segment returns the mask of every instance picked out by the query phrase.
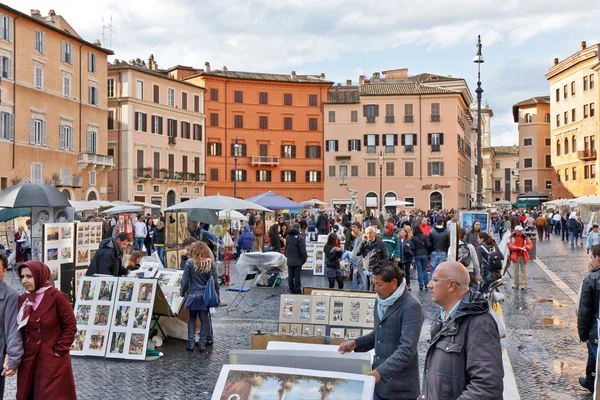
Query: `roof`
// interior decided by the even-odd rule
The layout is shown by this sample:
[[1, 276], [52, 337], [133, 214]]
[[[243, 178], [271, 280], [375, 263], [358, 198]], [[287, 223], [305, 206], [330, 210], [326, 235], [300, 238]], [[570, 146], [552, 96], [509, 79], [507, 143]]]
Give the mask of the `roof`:
[[359, 90], [361, 96], [397, 95], [431, 94], [461, 94], [461, 92], [457, 90], [453, 90], [440, 87], [426, 85], [418, 82], [401, 82], [397, 83], [371, 84], [362, 85]]
[[333, 104], [353, 104], [360, 103], [360, 99], [359, 90], [357, 86], [353, 86], [349, 87], [341, 87], [343, 88], [334, 87], [330, 88], [328, 92], [328, 99], [324, 103]]
[[448, 76], [429, 73], [422, 73], [408, 78], [409, 80], [418, 81], [425, 83], [428, 82], [445, 82], [450, 81], [463, 80], [463, 78]]
[[175, 79], [169, 76], [166, 72], [156, 71], [140, 65], [128, 63], [129, 62], [115, 60], [115, 62], [111, 64], [110, 62], [108, 65], [108, 71], [116, 71], [121, 70], [132, 69], [142, 73], [155, 76], [160, 78], [190, 86], [200, 90], [206, 91], [207, 89], [203, 87], [181, 80]]
[[8, 6], [6, 4], [0, 3], [0, 7], [18, 15], [20, 17], [34, 22], [38, 24], [42, 25], [46, 28], [52, 30], [68, 37], [72, 39], [96, 49], [108, 55], [112, 55], [115, 53], [113, 51], [94, 44], [83, 39], [67, 31], [59, 29], [39, 19], [33, 17], [28, 14], [22, 12]]
[[240, 71], [218, 70], [212, 70], [210, 71], [204, 71], [186, 78], [185, 80], [200, 76], [205, 76], [231, 79], [250, 80], [254, 80], [276, 82], [310, 84], [333, 84], [333, 82], [325, 80], [324, 74], [320, 75], [296, 75], [294, 79], [290, 74], [281, 74], [265, 73]]
[[165, 70], [168, 72], [172, 72], [171, 71], [180, 69], [183, 70], [190, 70], [195, 71], [198, 69], [190, 66], [176, 65]]
[[519, 147], [515, 145], [511, 146], [491, 146], [494, 151], [495, 155], [500, 156], [502, 155], [517, 156], [519, 155]]
[[537, 96], [519, 102], [513, 105], [513, 119], [515, 123], [519, 123], [519, 107], [540, 104], [550, 104], [550, 96]]

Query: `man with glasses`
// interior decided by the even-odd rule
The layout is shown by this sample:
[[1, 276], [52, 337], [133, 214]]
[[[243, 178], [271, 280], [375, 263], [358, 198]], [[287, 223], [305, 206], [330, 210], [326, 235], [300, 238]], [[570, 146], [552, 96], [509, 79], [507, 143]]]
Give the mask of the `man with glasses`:
[[441, 306], [440, 317], [431, 325], [431, 341], [426, 355], [422, 394], [424, 399], [453, 399], [464, 398], [484, 400], [501, 399], [503, 392], [503, 377], [502, 352], [497, 324], [489, 311], [489, 304], [480, 293], [469, 289], [470, 276], [467, 270], [460, 262], [444, 262], [437, 267], [431, 280], [428, 285], [433, 302]]

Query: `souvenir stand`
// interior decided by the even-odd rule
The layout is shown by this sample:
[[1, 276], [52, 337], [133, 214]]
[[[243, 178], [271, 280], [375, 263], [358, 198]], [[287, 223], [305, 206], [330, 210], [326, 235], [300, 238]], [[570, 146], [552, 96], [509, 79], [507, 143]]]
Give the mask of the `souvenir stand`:
[[170, 211], [165, 213], [165, 253], [164, 257], [165, 261], [165, 268], [179, 270], [181, 257], [185, 251], [181, 246], [183, 245], [183, 241], [189, 236], [188, 229], [188, 211]]

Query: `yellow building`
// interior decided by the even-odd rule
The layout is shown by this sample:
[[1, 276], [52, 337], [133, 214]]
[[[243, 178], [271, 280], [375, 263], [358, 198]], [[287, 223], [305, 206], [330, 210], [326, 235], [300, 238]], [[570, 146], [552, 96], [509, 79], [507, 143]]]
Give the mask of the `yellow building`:
[[546, 77], [550, 84], [551, 154], [552, 167], [556, 173], [552, 186], [552, 197], [557, 198], [569, 198], [587, 195], [595, 195], [599, 193], [596, 171], [598, 170], [597, 150], [598, 120], [596, 109], [599, 100], [597, 87], [600, 64], [598, 53], [600, 46], [596, 44], [589, 47], [582, 41], [580, 50], [563, 60], [554, 59], [554, 65], [550, 67]]
[[67, 198], [81, 200], [106, 198], [107, 170], [113, 167], [113, 158], [107, 156], [107, 105], [106, 92], [107, 56], [113, 52], [102, 48], [99, 42], [90, 43], [81, 38], [69, 24], [52, 10], [44, 17], [35, 9], [29, 15], [0, 4], [0, 50], [1, 92], [0, 115], [1, 124], [0, 147], [4, 162], [0, 164], [0, 187], [5, 188], [10, 185], [28, 181], [54, 184], [61, 189]]

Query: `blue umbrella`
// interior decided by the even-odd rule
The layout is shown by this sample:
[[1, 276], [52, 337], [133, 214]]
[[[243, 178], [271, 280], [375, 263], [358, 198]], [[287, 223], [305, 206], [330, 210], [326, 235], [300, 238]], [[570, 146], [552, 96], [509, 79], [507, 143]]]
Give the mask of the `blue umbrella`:
[[247, 199], [245, 200], [262, 206], [271, 210], [282, 210], [286, 209], [295, 210], [306, 208], [305, 206], [301, 204], [279, 195], [270, 191]]

